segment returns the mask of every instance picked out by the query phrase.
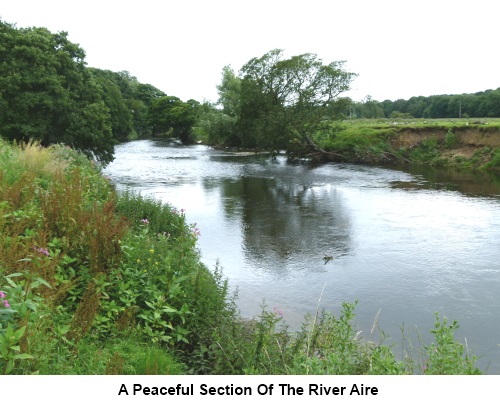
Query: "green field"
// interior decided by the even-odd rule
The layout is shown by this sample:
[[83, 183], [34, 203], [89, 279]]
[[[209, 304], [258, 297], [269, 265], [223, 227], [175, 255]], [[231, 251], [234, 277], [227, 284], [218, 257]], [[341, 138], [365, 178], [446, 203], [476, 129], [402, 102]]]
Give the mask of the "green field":
[[500, 118], [491, 119], [357, 119], [326, 123], [314, 136], [315, 143], [327, 153], [318, 157], [333, 160], [358, 163], [394, 163], [423, 164], [437, 166], [453, 166], [470, 169], [500, 170]]

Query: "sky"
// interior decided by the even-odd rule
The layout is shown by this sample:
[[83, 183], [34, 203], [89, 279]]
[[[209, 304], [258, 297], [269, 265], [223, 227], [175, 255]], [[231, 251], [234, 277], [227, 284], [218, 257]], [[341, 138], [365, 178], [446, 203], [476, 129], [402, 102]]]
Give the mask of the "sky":
[[237, 72], [246, 62], [276, 48], [283, 49], [287, 57], [307, 53], [314, 53], [325, 63], [344, 60], [346, 70], [359, 74], [346, 95], [359, 102], [369, 95], [379, 101], [442, 94], [472, 93], [500, 87], [500, 67], [497, 0], [422, 0], [416, 1], [394, 0], [251, 0], [161, 0], [120, 0], [0, 0], [0, 19], [19, 27], [46, 27], [52, 32], [66, 31], [71, 42], [79, 44], [85, 51], [87, 66], [116, 71], [127, 71], [142, 83], [148, 83], [181, 100], [216, 101], [218, 97], [216, 86], [220, 83], [223, 66], [229, 65]]

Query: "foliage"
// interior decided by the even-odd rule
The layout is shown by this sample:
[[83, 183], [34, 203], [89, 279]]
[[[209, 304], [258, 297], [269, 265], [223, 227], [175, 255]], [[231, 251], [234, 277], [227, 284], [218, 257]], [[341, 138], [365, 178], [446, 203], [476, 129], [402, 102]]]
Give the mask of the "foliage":
[[304, 54], [285, 59], [282, 50], [275, 49], [258, 58], [253, 58], [244, 65], [237, 76], [230, 67], [223, 68], [222, 83], [218, 86], [219, 94], [219, 102], [223, 108], [222, 113], [235, 120], [233, 132], [220, 141], [227, 145], [248, 148], [257, 148], [275, 151], [286, 149], [292, 140], [297, 139], [303, 142], [310, 141], [310, 137], [325, 118], [330, 118], [341, 93], [347, 91], [355, 75], [344, 70], [342, 61], [325, 64], [314, 54]]
[[446, 318], [441, 319], [437, 313], [434, 328], [431, 332], [435, 337], [435, 342], [426, 347], [427, 358], [422, 367], [423, 374], [437, 374], [441, 375], [448, 374], [480, 374], [480, 370], [473, 365], [477, 360], [475, 356], [471, 355], [463, 344], [457, 341], [454, 335], [455, 330], [458, 329], [458, 321], [453, 321], [450, 325]]
[[[187, 224], [184, 213], [152, 199], [128, 192], [117, 196], [106, 178], [100, 174], [100, 168], [74, 150], [60, 146], [41, 148], [36, 142], [14, 147], [0, 140], [0, 155], [10, 157], [0, 162], [1, 199], [0, 210], [0, 288], [9, 307], [2, 308], [0, 365], [6, 373], [49, 372], [51, 356], [56, 364], [53, 372], [73, 373], [85, 369], [79, 361], [70, 367], [76, 352], [103, 371], [125, 372], [122, 354], [109, 353], [107, 369], [89, 349], [92, 344], [102, 348], [110, 338], [126, 342], [130, 339], [153, 343], [166, 352], [183, 349], [188, 359], [193, 348], [210, 339], [210, 332], [226, 311], [227, 284], [201, 264], [195, 246], [200, 230], [194, 225]], [[150, 371], [161, 366], [151, 364]]]
[[237, 76], [233, 69], [229, 66], [223, 67], [221, 83], [217, 87], [219, 95], [219, 99], [218, 103], [223, 107], [223, 113], [230, 117], [238, 117], [240, 113], [241, 91], [241, 78]]
[[237, 123], [237, 118], [229, 115], [209, 104], [204, 104], [199, 115], [199, 119], [195, 130], [197, 133], [198, 138], [211, 145], [221, 145], [226, 144], [233, 145], [237, 145], [241, 144], [241, 139], [239, 136], [236, 125]]
[[446, 134], [444, 140], [444, 144], [446, 148], [450, 148], [454, 147], [457, 143], [457, 138], [456, 136], [451, 129], [449, 129]]
[[392, 348], [384, 344], [385, 335], [381, 333], [382, 341], [378, 343], [365, 340], [354, 326], [356, 301], [352, 303], [343, 303], [338, 317], [327, 311], [318, 312], [314, 316], [306, 315], [302, 328], [297, 332], [291, 332], [285, 324], [282, 311], [276, 308], [269, 310], [263, 304], [261, 316], [249, 321], [233, 322], [231, 329], [226, 326], [215, 330], [216, 345], [203, 351], [204, 357], [200, 354], [192, 359], [197, 365], [200, 358], [204, 359], [205, 363], [201, 362], [210, 371], [217, 374], [243, 374], [310, 375], [369, 374], [376, 375], [425, 374], [476, 374], [481, 373], [474, 365], [476, 358], [468, 353], [463, 345], [453, 336], [457, 326], [456, 322], [450, 327], [436, 315], [435, 342], [419, 349], [426, 354], [421, 363], [408, 356], [401, 360], [396, 359]]
[[[117, 73], [106, 70], [95, 69], [91, 69], [90, 72], [98, 85], [102, 99], [109, 111], [109, 117], [113, 138], [119, 141], [123, 141], [128, 139], [134, 129], [134, 111], [130, 101], [134, 98], [133, 89], [136, 85], [137, 81], [123, 73]], [[146, 108], [135, 103], [134, 108], [138, 109], [138, 114]]]
[[490, 161], [482, 166], [483, 169], [490, 170], [499, 170], [500, 168], [500, 148], [495, 148], [491, 153], [492, 157]]
[[196, 106], [192, 103], [182, 101], [178, 98], [173, 96], [163, 96], [153, 100], [149, 109], [148, 119], [152, 129], [153, 136], [166, 136], [179, 138], [184, 144], [192, 143], [193, 139], [191, 130], [197, 119], [196, 110]]
[[54, 34], [43, 28], [16, 29], [13, 25], [0, 21], [0, 88], [0, 126], [3, 136], [11, 140], [24, 140], [35, 139], [46, 145], [54, 143], [65, 143], [81, 150], [105, 163], [112, 159], [114, 141], [112, 137], [109, 121], [109, 111], [101, 100], [97, 86], [85, 66], [85, 52], [77, 45], [69, 42], [66, 31]]
[[[500, 87], [494, 90], [490, 89], [470, 94], [442, 95], [423, 96], [413, 97], [407, 100], [400, 99], [393, 101], [389, 100], [385, 100], [381, 102], [372, 100], [369, 96], [360, 103], [353, 102], [351, 108], [354, 112], [355, 116], [359, 118], [375, 118], [380, 116], [390, 118], [403, 118], [407, 119], [416, 118], [466, 118], [473, 117], [480, 118], [485, 117], [489, 118], [500, 117]], [[374, 106], [376, 106], [377, 113], [374, 115]]]
[[192, 129], [198, 118], [197, 101], [191, 100], [185, 103], [173, 96], [168, 97], [165, 93], [149, 84], [142, 84], [126, 71], [118, 72], [86, 67], [85, 52], [80, 46], [69, 41], [67, 32], [52, 33], [44, 28], [17, 28], [13, 25], [0, 20], [0, 89], [0, 133], [6, 139], [21, 141], [36, 140], [45, 146], [53, 144], [65, 144], [82, 151], [88, 156], [106, 164], [113, 160], [114, 146], [117, 142], [160, 134], [169, 134], [187, 143], [195, 141]]

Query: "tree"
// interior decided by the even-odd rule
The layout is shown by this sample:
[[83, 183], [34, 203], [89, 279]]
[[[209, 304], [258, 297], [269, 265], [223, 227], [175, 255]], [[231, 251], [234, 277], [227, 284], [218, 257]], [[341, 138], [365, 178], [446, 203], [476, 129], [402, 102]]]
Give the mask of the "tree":
[[218, 104], [223, 107], [223, 112], [227, 115], [233, 117], [237, 116], [240, 111], [241, 85], [241, 80], [230, 66], [225, 66], [223, 69], [221, 84], [217, 86], [219, 97]]
[[0, 134], [10, 140], [40, 140], [42, 144], [63, 143], [72, 146], [105, 163], [112, 160], [115, 141], [112, 136], [110, 122], [109, 110], [102, 101], [98, 85], [85, 66], [85, 52], [77, 45], [69, 42], [66, 31], [54, 34], [44, 28], [34, 28], [18, 29], [14, 26], [0, 20], [0, 107]]
[[360, 105], [359, 107], [360, 113], [359, 115], [364, 118], [379, 118], [384, 117], [384, 111], [381, 103], [372, 99], [371, 95], [367, 95]]
[[178, 98], [173, 96], [166, 96], [153, 99], [149, 112], [150, 125], [153, 127], [153, 136], [170, 136], [179, 138], [185, 144], [192, 143], [192, 128], [197, 119], [196, 114], [196, 105], [184, 102]]
[[[283, 59], [283, 50], [275, 49], [258, 58], [253, 58], [243, 66], [239, 73], [241, 81], [238, 120], [238, 129], [240, 133], [241, 146], [266, 148], [272, 151], [287, 149], [292, 140], [301, 142], [309, 148], [318, 149], [313, 140], [314, 134], [333, 109], [332, 105], [340, 101], [339, 95], [349, 89], [351, 82], [356, 75], [344, 70], [342, 61], [325, 64], [314, 54], [309, 53]], [[220, 87], [225, 90], [228, 86], [223, 81]], [[230, 78], [229, 73], [226, 69], [224, 78]]]
[[133, 114], [128, 101], [123, 96], [128, 95], [131, 99], [133, 95], [128, 90], [121, 75], [117, 73], [108, 70], [94, 69], [89, 69], [97, 83], [103, 100], [110, 113], [110, 121], [113, 137], [120, 141], [126, 141], [134, 130], [133, 123]]

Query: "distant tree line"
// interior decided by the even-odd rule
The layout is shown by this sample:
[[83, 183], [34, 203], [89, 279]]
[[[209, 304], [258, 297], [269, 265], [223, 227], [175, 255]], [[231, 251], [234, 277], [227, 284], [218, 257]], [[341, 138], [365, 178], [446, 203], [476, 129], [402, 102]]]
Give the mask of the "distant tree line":
[[488, 90], [471, 94], [447, 95], [440, 95], [412, 97], [407, 100], [399, 99], [395, 101], [387, 100], [380, 102], [373, 100], [369, 95], [361, 103], [352, 103], [349, 109], [344, 111], [344, 115], [348, 117], [367, 118], [463, 118], [473, 117], [488, 118], [500, 117], [500, 87], [495, 90]]
[[20, 28], [0, 20], [0, 137], [18, 141], [37, 140], [44, 145], [62, 143], [83, 151], [105, 164], [113, 159], [114, 145], [118, 142], [142, 137], [161, 136], [179, 137], [185, 144], [193, 140], [192, 128], [196, 122], [198, 102], [191, 100], [185, 103], [175, 96], [169, 96], [150, 84], [142, 84], [127, 72], [116, 72], [86, 67], [85, 52], [80, 46], [69, 41], [66, 32], [52, 33], [45, 28]]

